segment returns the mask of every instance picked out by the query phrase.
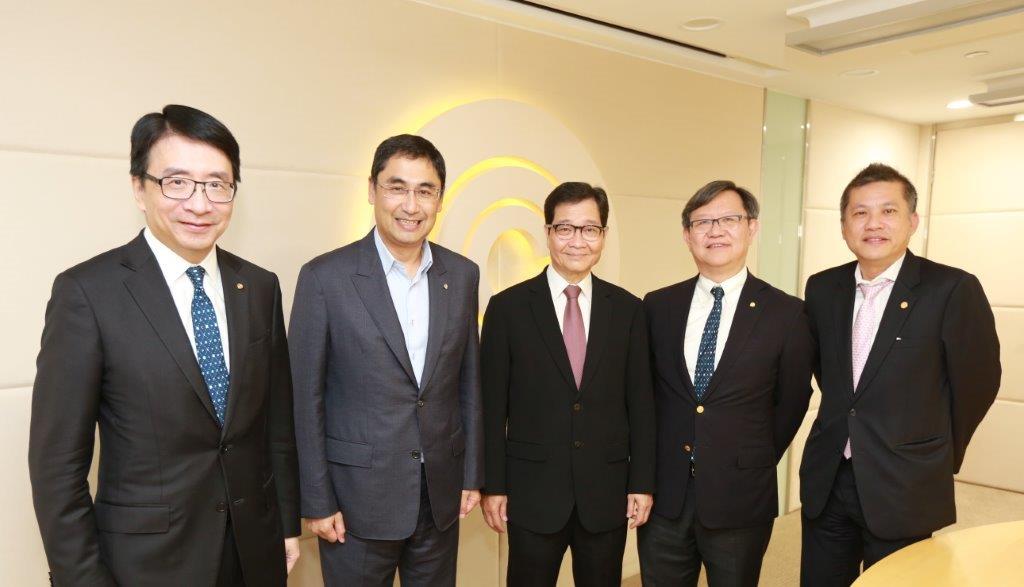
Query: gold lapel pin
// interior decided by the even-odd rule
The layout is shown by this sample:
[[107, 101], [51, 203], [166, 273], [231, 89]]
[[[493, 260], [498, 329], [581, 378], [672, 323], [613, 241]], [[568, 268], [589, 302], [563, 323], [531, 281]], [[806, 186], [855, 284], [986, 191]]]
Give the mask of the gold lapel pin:
[[909, 303], [906, 301], [902, 301], [900, 304], [900, 308], [902, 309], [906, 309], [909, 307]]
[[448, 288], [448, 284], [446, 283], [445, 284], [444, 282], [443, 287], [446, 291]]
[[244, 288], [244, 284], [240, 282], [236, 283], [236, 288], [239, 290], [243, 290]]
[[750, 302], [749, 307], [754, 308], [756, 307], [756, 302], [752, 302], [754, 301]]

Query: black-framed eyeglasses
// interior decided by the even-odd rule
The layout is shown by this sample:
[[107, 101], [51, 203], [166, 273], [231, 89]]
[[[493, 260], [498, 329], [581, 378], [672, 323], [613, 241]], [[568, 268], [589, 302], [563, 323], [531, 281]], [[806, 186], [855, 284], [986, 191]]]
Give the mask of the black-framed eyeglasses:
[[546, 229], [553, 230], [557, 237], [563, 240], [568, 240], [574, 237], [575, 233], [579, 230], [584, 240], [590, 242], [596, 242], [603, 234], [607, 230], [607, 226], [589, 225], [578, 226], [570, 223], [553, 224], [545, 225]]
[[198, 185], [202, 185], [204, 193], [211, 203], [228, 203], [232, 201], [236, 193], [236, 184], [222, 180], [198, 181], [188, 178], [173, 176], [158, 178], [147, 173], [142, 176], [151, 180], [159, 185], [162, 193], [165, 197], [176, 200], [188, 200], [195, 194]]
[[437, 200], [440, 196], [441, 188], [424, 186], [408, 187], [403, 184], [384, 184], [376, 183], [386, 197], [392, 199], [405, 198], [408, 193], [412, 192], [420, 202], [431, 202]]
[[727, 215], [718, 218], [691, 220], [689, 226], [689, 230], [694, 233], [703, 234], [709, 232], [716, 223], [722, 230], [729, 231], [733, 230], [738, 227], [742, 220], [749, 217], [745, 215]]

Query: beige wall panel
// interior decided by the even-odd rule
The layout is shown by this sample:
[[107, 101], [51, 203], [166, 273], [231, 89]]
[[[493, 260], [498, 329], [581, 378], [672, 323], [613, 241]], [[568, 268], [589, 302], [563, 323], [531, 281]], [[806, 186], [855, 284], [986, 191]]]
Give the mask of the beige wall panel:
[[292, 173], [243, 169], [245, 180], [241, 186], [230, 226], [219, 243], [223, 248], [278, 274], [284, 296], [286, 322], [290, 314], [292, 297], [301, 265], [318, 255], [337, 248], [364, 236], [373, 225], [372, 207], [367, 203], [367, 181], [360, 177]]
[[1024, 125], [1014, 122], [939, 131], [937, 137], [932, 211], [937, 214], [1014, 210], [1024, 210], [1024, 167], [1020, 164], [1024, 146]]
[[[920, 149], [920, 127], [811, 100], [808, 111], [809, 130], [808, 134], [809, 148], [806, 167], [807, 184], [804, 197], [805, 207], [838, 210], [842, 191], [852, 178], [867, 165], [874, 162], [881, 162], [895, 167], [916, 185], [926, 183], [927, 178], [918, 177]], [[923, 213], [927, 210], [927, 202], [919, 202], [918, 212]]]
[[499, 557], [499, 536], [486, 525], [480, 508], [476, 507], [466, 520], [460, 522], [460, 539], [457, 575], [457, 586], [462, 587], [498, 587], [499, 583], [498, 561]]
[[29, 428], [29, 419], [31, 408], [31, 389], [27, 387], [0, 390], [0, 412], [4, 419], [4, 425], [0, 427], [0, 468], [3, 472], [3, 481], [0, 485], [0, 503], [4, 503], [3, 525], [5, 530], [0, 537], [0, 585], [11, 586], [45, 585], [47, 564], [34, 513], [27, 463]]
[[505, 96], [531, 103], [560, 117], [586, 145], [614, 194], [654, 196], [687, 199], [703, 184], [713, 179], [729, 178], [759, 193], [763, 90], [576, 43], [505, 27], [500, 29], [502, 89]]
[[184, 0], [169, 11], [161, 4], [139, 3], [126, 10], [123, 3], [84, 4], [67, 1], [43, 4], [6, 4], [2, 10], [4, 33], [0, 38], [0, 68], [8, 79], [19, 80], [4, 93], [5, 107], [0, 110], [0, 146], [113, 155], [126, 153], [130, 126], [141, 115], [171, 102], [195, 105], [221, 118], [237, 135], [246, 165], [367, 174], [374, 146], [387, 135], [414, 130], [425, 119], [455, 104], [492, 96], [497, 82], [495, 24], [403, 0], [347, 1], [316, 0], [299, 6], [267, 0], [215, 2]]
[[841, 236], [840, 217], [838, 210], [805, 209], [803, 223], [803, 250], [802, 254], [799, 289], [799, 295], [803, 296], [807, 278], [816, 273], [825, 269], [854, 260], [854, 256], [849, 250]]
[[805, 416], [800, 428], [789, 448], [789, 478], [788, 501], [787, 512], [792, 511], [801, 507], [799, 487], [800, 488], [799, 469], [805, 444], [814, 420], [818, 413], [818, 409], [810, 409]]
[[300, 557], [288, 578], [288, 587], [322, 587], [323, 583], [318, 546], [318, 542], [315, 538], [304, 536], [300, 541]]
[[957, 479], [1003, 489], [1024, 492], [1024, 467], [1019, 455], [1021, 423], [1024, 422], [1024, 403], [1002, 400], [997, 400], [991, 408], [974, 435], [968, 448], [964, 462]]
[[1024, 307], [1024, 289], [1018, 272], [1011, 269], [1021, 267], [1024, 263], [1024, 211], [1017, 212], [941, 215], [932, 215], [928, 253], [932, 260], [961, 268], [978, 276], [992, 305]]
[[1008, 308], [994, 307], [993, 311], [995, 316], [1001, 351], [1002, 376], [999, 394], [1000, 399], [1024, 402], [1024, 308]]
[[611, 196], [619, 226], [612, 226], [611, 230], [619, 230], [621, 256], [624, 261], [620, 267], [621, 285], [640, 297], [658, 288], [687, 279], [696, 274], [696, 267], [683, 239], [680, 216], [684, 203], [678, 200], [661, 198], [618, 196]]
[[17, 282], [19, 287], [7, 287], [0, 304], [0, 320], [7, 334], [0, 343], [0, 354], [5, 358], [0, 373], [0, 387], [32, 384], [45, 310], [53, 281], [58, 272], [109, 249], [127, 242], [140, 230], [143, 221], [131, 194], [127, 160], [65, 156], [0, 151], [0, 176], [5, 180], [4, 195], [0, 200], [0, 217], [5, 219], [4, 228], [0, 233], [0, 247], [8, 253], [0, 256], [0, 273]]

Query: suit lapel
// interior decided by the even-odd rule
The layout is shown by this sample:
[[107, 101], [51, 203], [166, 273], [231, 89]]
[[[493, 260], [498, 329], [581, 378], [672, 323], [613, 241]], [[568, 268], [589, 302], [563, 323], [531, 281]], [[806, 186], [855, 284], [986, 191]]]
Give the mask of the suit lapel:
[[432, 251], [433, 262], [427, 274], [429, 293], [429, 315], [428, 338], [423, 371], [421, 378], [420, 391], [426, 389], [427, 384], [436, 367], [444, 340], [448, 319], [450, 299], [445, 266], [435, 251]]
[[703, 399], [704, 403], [712, 395], [729, 373], [732, 366], [743, 352], [748, 339], [763, 311], [764, 305], [761, 295], [763, 290], [769, 286], [749, 273], [738, 300], [723, 352], [715, 369]]
[[838, 337], [838, 342], [836, 346], [841, 376], [848, 396], [852, 398], [854, 392], [853, 385], [852, 362], [852, 334], [853, 312], [856, 286], [854, 276], [856, 263], [852, 263], [843, 267], [837, 280], [835, 295], [837, 300], [834, 306], [835, 331]]
[[573, 375], [564, 342], [555, 312], [551, 291], [548, 285], [545, 269], [541, 274], [530, 281], [529, 285], [532, 295], [530, 305], [533, 318], [543, 341], [549, 352], [556, 366], [572, 389], [576, 389], [575, 379]]
[[684, 342], [688, 316], [694, 293], [697, 279], [693, 278], [681, 283], [673, 293], [669, 306], [669, 313], [665, 331], [669, 337], [668, 342], [673, 369], [669, 370], [671, 378], [669, 382], [681, 395], [689, 395], [695, 402], [696, 398], [695, 390], [686, 363], [684, 348]]
[[250, 336], [250, 323], [251, 325], [249, 283], [239, 274], [241, 268], [234, 259], [227, 256], [218, 247], [218, 264], [221, 276], [228, 330], [228, 342], [230, 357], [230, 380], [227, 401], [224, 430], [226, 434], [236, 407], [241, 400], [240, 395], [246, 387], [242, 380]]
[[611, 291], [607, 284], [595, 276], [592, 276], [592, 293], [591, 308], [584, 366], [580, 386], [575, 395], [579, 396], [593, 378], [598, 370], [601, 363], [601, 359], [610, 335], [613, 307], [610, 297]]
[[359, 243], [360, 257], [357, 273], [352, 276], [353, 283], [364, 305], [388, 346], [411, 381], [416, 385], [416, 380], [401, 327], [387, 283], [371, 230], [369, 234]]
[[892, 288], [877, 332], [856, 389], [854, 401], [861, 396], [877, 373], [911, 311], [916, 307], [916, 297], [912, 290], [920, 281], [920, 260], [908, 250], [899, 274]]
[[169, 289], [155, 257], [141, 234], [131, 243], [127, 256], [121, 263], [133, 272], [123, 281], [130, 294], [153, 328], [191, 386], [195, 394], [215, 423], [216, 418], [211, 399], [193, 350]]

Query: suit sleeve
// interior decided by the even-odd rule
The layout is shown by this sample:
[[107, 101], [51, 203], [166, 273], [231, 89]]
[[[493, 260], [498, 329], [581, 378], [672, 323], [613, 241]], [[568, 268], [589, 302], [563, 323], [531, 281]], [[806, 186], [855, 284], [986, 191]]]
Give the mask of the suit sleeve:
[[79, 282], [63, 273], [55, 280], [46, 313], [33, 391], [29, 446], [29, 468], [35, 510], [54, 585], [115, 585], [113, 578], [100, 559], [95, 515], [87, 479], [93, 456], [96, 425], [102, 391], [103, 359], [102, 341], [93, 310]]
[[501, 309], [503, 298], [492, 298], [486, 310], [482, 328], [481, 343], [481, 369], [484, 425], [485, 467], [484, 493], [490, 495], [507, 495], [506, 474], [506, 430], [508, 411], [508, 392], [510, 384], [510, 374], [511, 360], [507, 329]]
[[481, 391], [479, 356], [480, 352], [479, 333], [477, 324], [479, 301], [479, 268], [473, 268], [469, 323], [465, 326], [470, 330], [462, 361], [460, 379], [460, 402], [463, 431], [466, 439], [464, 461], [463, 489], [470, 490], [480, 489], [484, 482], [484, 459], [483, 414]]
[[626, 398], [630, 436], [630, 451], [629, 474], [627, 493], [634, 494], [653, 494], [655, 485], [655, 456], [656, 444], [655, 413], [648, 334], [648, 326], [643, 304], [636, 303], [629, 334], [629, 344], [626, 368], [627, 393]]
[[801, 305], [801, 309], [795, 313], [786, 334], [786, 338], [780, 355], [774, 401], [774, 438], [776, 459], [779, 460], [792, 441], [804, 418], [812, 392], [811, 379], [815, 361], [816, 350], [807, 315]]
[[942, 334], [947, 375], [951, 392], [952, 426], [955, 472], [959, 471], [972, 435], [994, 401], [998, 391], [1001, 377], [1000, 348], [990, 305], [980, 283], [975, 276], [966, 273], [952, 292], [943, 317]]
[[270, 461], [274, 476], [279, 508], [282, 518], [282, 526], [285, 537], [295, 537], [301, 534], [299, 511], [299, 483], [293, 412], [293, 395], [289, 355], [282, 308], [282, 296], [279, 284], [275, 276], [271, 340], [271, 347], [270, 394], [268, 420]]
[[325, 518], [341, 510], [335, 496], [326, 458], [326, 445], [324, 395], [325, 391], [327, 359], [330, 343], [327, 309], [322, 287], [312, 267], [308, 264], [301, 268], [292, 309], [288, 337], [294, 400], [295, 434], [298, 454], [301, 516], [308, 518]]

